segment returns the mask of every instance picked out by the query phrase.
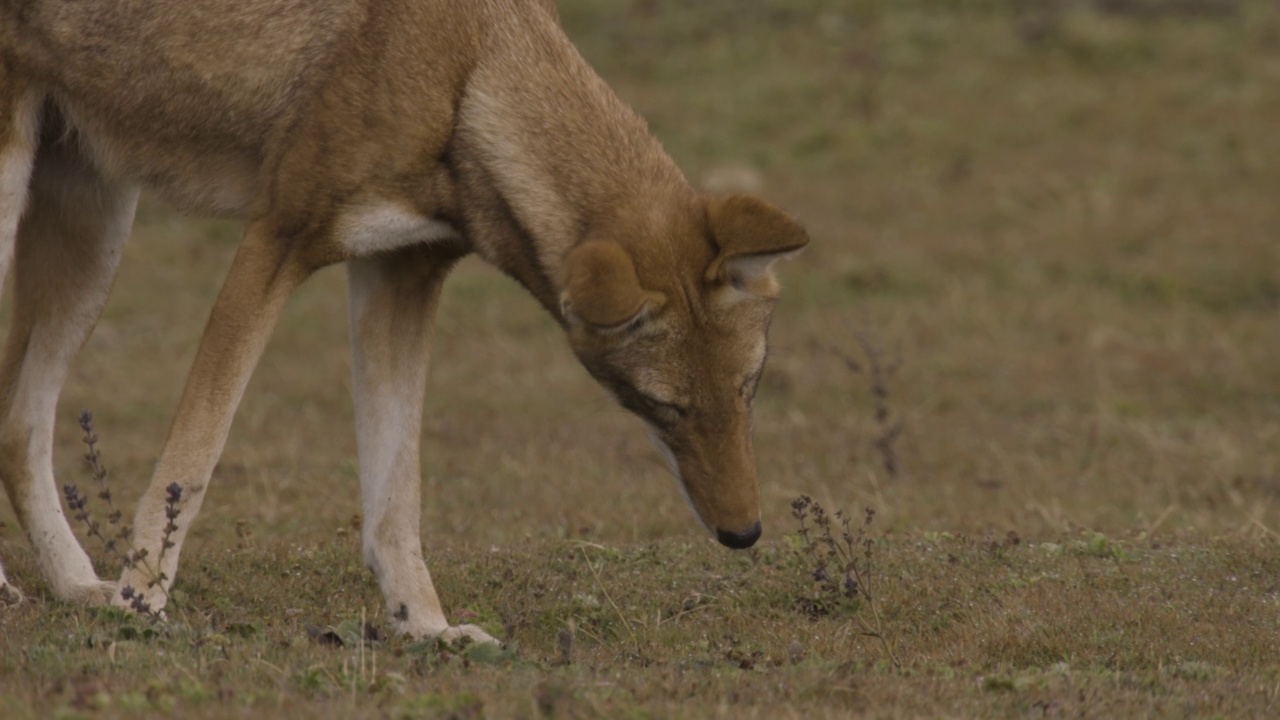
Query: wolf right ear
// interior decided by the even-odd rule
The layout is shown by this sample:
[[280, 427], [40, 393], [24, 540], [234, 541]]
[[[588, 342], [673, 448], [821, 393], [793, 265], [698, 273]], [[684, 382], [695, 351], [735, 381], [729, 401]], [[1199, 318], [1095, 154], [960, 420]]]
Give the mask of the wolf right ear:
[[808, 235], [802, 226], [784, 212], [754, 196], [740, 194], [708, 200], [707, 215], [711, 233], [720, 252], [706, 270], [705, 279], [709, 282], [726, 282], [758, 295], [769, 297], [777, 295], [778, 286], [772, 270], [774, 262], [796, 255], [808, 242]]
[[665, 296], [659, 292], [644, 290], [641, 286], [631, 257], [621, 245], [612, 241], [595, 240], [582, 243], [569, 252], [563, 266], [563, 290], [561, 296], [561, 313], [568, 322], [578, 321], [605, 331], [620, 329], [646, 314], [658, 309], [665, 303]]

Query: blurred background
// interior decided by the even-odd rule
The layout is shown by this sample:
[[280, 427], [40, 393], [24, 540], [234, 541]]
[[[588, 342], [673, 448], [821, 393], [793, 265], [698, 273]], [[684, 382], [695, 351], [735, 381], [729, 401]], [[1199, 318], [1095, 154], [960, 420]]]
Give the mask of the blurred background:
[[[1086, 528], [1122, 535], [1162, 530], [1209, 534], [1274, 535], [1280, 521], [1280, 2], [1233, 0], [560, 0], [563, 23], [590, 63], [643, 115], [693, 181], [715, 191], [756, 191], [801, 218], [813, 235], [805, 255], [781, 269], [785, 290], [772, 330], [772, 356], [757, 404], [756, 439], [768, 540], [791, 528], [789, 502], [803, 492], [832, 507], [875, 507], [883, 530], [1052, 537]], [[450, 278], [440, 312], [424, 421], [424, 540], [428, 548], [499, 545], [570, 537], [619, 544], [704, 536], [636, 421], [614, 406], [574, 361], [557, 327], [516, 284], [471, 258]], [[247, 394], [186, 556], [242, 536], [292, 545], [351, 529], [359, 507], [343, 270], [330, 267], [293, 298]], [[121, 503], [130, 508], [149, 478], [212, 300], [240, 236], [237, 225], [183, 217], [145, 201], [111, 304], [75, 368], [61, 401], [56, 449], [59, 478], [87, 480], [75, 417], [91, 407]], [[30, 555], [7, 505], [0, 507], [6, 558]]]

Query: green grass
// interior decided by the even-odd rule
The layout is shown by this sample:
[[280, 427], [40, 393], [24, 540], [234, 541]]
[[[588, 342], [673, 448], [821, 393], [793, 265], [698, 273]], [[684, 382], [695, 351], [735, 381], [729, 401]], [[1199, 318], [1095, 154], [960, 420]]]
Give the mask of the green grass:
[[[728, 553], [706, 538], [648, 445], [640, 424], [613, 406], [574, 361], [553, 323], [516, 285], [470, 259], [449, 282], [442, 305], [424, 423], [424, 548], [451, 618], [479, 622], [510, 641], [509, 653], [472, 656], [386, 637], [377, 585], [358, 560], [358, 497], [342, 270], [324, 270], [294, 297], [252, 382], [176, 582], [182, 608], [164, 625], [52, 601], [7, 505], [0, 508], [0, 557], [32, 602], [0, 612], [0, 717], [523, 717], [1270, 717], [1280, 708], [1280, 546], [1280, 210], [1280, 133], [1280, 14], [1271, 3], [1241, 1], [1233, 14], [1187, 13], [1210, 0], [1097, 4], [988, 2], [564, 0], [564, 23], [591, 63], [642, 113], [695, 181], [726, 165], [750, 165], [764, 178], [764, 194], [805, 220], [814, 242], [788, 266], [755, 424], [767, 534], [755, 553]], [[118, 499], [126, 506], [145, 486], [214, 294], [239, 237], [236, 226], [184, 219], [146, 203], [107, 314], [76, 365], [59, 407], [58, 479], [87, 482], [74, 418], [92, 407]], [[898, 668], [846, 609], [817, 617], [812, 569], [798, 549], [789, 504], [800, 493], [855, 514], [872, 506], [876, 601]], [[871, 335], [897, 369], [888, 380], [901, 472], [890, 478], [870, 442], [880, 434], [867, 377], [847, 369], [859, 331]], [[381, 637], [365, 649], [313, 639], [357, 635], [363, 616]], [[562, 632], [571, 638], [570, 664], [562, 663]]]

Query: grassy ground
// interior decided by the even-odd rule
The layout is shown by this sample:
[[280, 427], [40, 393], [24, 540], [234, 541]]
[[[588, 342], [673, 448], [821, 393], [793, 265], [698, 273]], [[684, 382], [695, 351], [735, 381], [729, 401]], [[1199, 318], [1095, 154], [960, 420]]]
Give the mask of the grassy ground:
[[[177, 585], [181, 609], [164, 625], [50, 600], [7, 505], [0, 510], [0, 556], [31, 602], [0, 612], [0, 716], [371, 717], [914, 717], [918, 716], [1269, 717], [1280, 711], [1280, 298], [1280, 94], [1280, 13], [1272, 3], [1204, 0], [1052, 3], [837, 0], [562, 0], [565, 24], [591, 62], [645, 117], [695, 179], [746, 166], [763, 178], [764, 194], [804, 218], [814, 235], [810, 251], [787, 268], [756, 425], [767, 534], [756, 552], [731, 554], [705, 539], [635, 421], [613, 407], [572, 359], [553, 324], [518, 287], [476, 262], [464, 263], [445, 291], [424, 426], [424, 545], [451, 616], [481, 622], [510, 641], [509, 652], [453, 651], [387, 638], [375, 581], [358, 563], [357, 488], [342, 271], [325, 270], [293, 299], [245, 399], [201, 519], [191, 532]], [[239, 235], [233, 226], [182, 218], [145, 204], [110, 307], [65, 388], [57, 437], [59, 479], [87, 481], [74, 416], [93, 408], [118, 498], [136, 498], [147, 481], [210, 303]], [[856, 514], [871, 506], [872, 603], [841, 601], [815, 586], [790, 505], [800, 493]], [[880, 422], [862, 338], [883, 356], [889, 418]]]

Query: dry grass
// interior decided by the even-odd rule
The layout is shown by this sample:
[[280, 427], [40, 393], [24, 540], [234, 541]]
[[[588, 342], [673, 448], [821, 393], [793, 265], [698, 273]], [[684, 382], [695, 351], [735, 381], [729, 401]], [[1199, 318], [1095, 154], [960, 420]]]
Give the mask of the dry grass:
[[[610, 404], [573, 360], [554, 326], [516, 286], [475, 262], [464, 263], [445, 291], [424, 426], [424, 544], [453, 617], [476, 617], [516, 645], [513, 654], [468, 656], [390, 639], [334, 647], [311, 637], [358, 638], [363, 614], [383, 633], [377, 587], [358, 559], [358, 498], [342, 271], [325, 270], [294, 298], [250, 388], [175, 585], [184, 611], [165, 626], [49, 600], [7, 506], [0, 508], [0, 549], [10, 575], [35, 601], [0, 613], [0, 717], [137, 716], [180, 710], [185, 717], [668, 717], [1167, 716], [1268, 717], [1280, 708], [1280, 363], [1280, 216], [1275, 199], [1280, 182], [1280, 10], [1265, 2], [1060, 2], [1045, 16], [1035, 3], [844, 0], [561, 1], [565, 22], [586, 55], [651, 122], [692, 177], [746, 163], [763, 176], [766, 194], [807, 220], [814, 245], [788, 268], [756, 424], [767, 534], [758, 553], [727, 553], [705, 539], [634, 421]], [[144, 487], [238, 230], [145, 206], [107, 315], [77, 364], [59, 407], [58, 477], [88, 483], [75, 417], [92, 407], [118, 505], [128, 508]], [[811, 577], [791, 533], [790, 502], [803, 492], [831, 510], [873, 508], [878, 607], [901, 670], [848, 612], [813, 616]], [[897, 370], [886, 379], [889, 408], [902, 423], [895, 479], [884, 470], [873, 390], [831, 347], [858, 354], [857, 328], [869, 331]], [[1215, 4], [1234, 12], [1186, 12]]]

